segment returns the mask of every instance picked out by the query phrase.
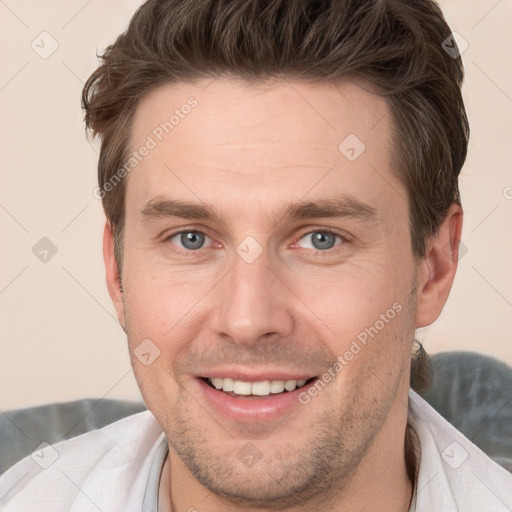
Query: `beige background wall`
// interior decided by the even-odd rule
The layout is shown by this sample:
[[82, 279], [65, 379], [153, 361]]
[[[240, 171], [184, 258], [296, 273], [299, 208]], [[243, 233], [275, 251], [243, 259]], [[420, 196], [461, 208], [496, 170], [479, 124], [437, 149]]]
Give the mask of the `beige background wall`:
[[[31, 0], [1, 0], [0, 5], [0, 39], [2, 62], [0, 67], [1, 151], [0, 212], [1, 233], [0, 282], [0, 410], [85, 397], [140, 398], [131, 370], [124, 335], [118, 324], [105, 285], [101, 248], [103, 216], [100, 202], [93, 197], [98, 148], [85, 141], [80, 101], [82, 83], [97, 66], [96, 55], [123, 30], [139, 2], [134, 0]], [[511, 157], [512, 133], [512, 72], [508, 56], [512, 43], [512, 1], [442, 0], [441, 5], [453, 30], [460, 33], [469, 45], [463, 56], [467, 76], [464, 91], [472, 132], [468, 159], [460, 180], [465, 218], [462, 241], [467, 250], [461, 259], [458, 273], [449, 302], [437, 323], [417, 333], [430, 353], [456, 349], [469, 349], [495, 356], [512, 365], [512, 190]], [[36, 243], [43, 244], [35, 252], [48, 251], [47, 262], [40, 261], [32, 251]], [[45, 236], [53, 243], [38, 242]]]

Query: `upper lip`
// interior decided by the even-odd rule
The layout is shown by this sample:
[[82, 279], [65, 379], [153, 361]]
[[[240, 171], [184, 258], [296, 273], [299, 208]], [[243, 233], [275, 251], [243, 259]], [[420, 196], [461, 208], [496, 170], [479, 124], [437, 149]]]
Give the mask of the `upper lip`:
[[281, 380], [285, 381], [290, 380], [298, 380], [309, 379], [318, 375], [315, 373], [291, 372], [288, 370], [274, 370], [264, 369], [258, 370], [240, 369], [216, 368], [214, 369], [202, 371], [195, 376], [205, 378], [232, 378], [230, 379], [246, 382], [258, 382], [268, 380]]

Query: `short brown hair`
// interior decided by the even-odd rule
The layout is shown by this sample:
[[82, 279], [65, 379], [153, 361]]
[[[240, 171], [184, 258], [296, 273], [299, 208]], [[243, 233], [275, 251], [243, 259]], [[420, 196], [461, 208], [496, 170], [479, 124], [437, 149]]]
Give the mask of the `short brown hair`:
[[[100, 56], [101, 64], [88, 79], [81, 93], [87, 132], [102, 139], [98, 168], [99, 187], [101, 191], [129, 159], [130, 130], [134, 112], [143, 97], [161, 84], [224, 76], [233, 76], [251, 81], [275, 78], [298, 79], [311, 82], [332, 81], [348, 77], [360, 78], [387, 99], [393, 117], [394, 169], [408, 192], [412, 252], [417, 257], [425, 256], [427, 238], [435, 234], [453, 202], [459, 204], [458, 176], [467, 154], [469, 128], [461, 91], [464, 72], [460, 55], [445, 51], [446, 40], [450, 41], [449, 47], [458, 49], [438, 4], [430, 0], [236, 0], [148, 0], [136, 11], [126, 31]], [[116, 260], [121, 270], [124, 223], [125, 179], [106, 193], [101, 194], [104, 210], [113, 230]]]

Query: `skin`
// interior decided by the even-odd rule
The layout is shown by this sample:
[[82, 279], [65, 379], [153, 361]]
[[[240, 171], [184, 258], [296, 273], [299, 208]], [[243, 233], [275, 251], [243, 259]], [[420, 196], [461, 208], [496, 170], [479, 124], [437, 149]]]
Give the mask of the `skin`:
[[[462, 209], [454, 204], [435, 237], [429, 240], [426, 258], [415, 259], [411, 249], [407, 192], [393, 172], [392, 120], [385, 100], [369, 92], [362, 84], [347, 80], [337, 84], [276, 81], [255, 85], [229, 79], [218, 79], [188, 84], [167, 84], [154, 90], [140, 103], [133, 120], [132, 147], [139, 148], [155, 128], [192, 95], [199, 103], [129, 174], [126, 193], [126, 218], [121, 293], [109, 224], [104, 231], [104, 254], [108, 287], [120, 321], [127, 334], [134, 372], [146, 404], [166, 432], [170, 447], [159, 494], [177, 511], [297, 510], [408, 511], [413, 487], [406, 474], [404, 456], [411, 350], [415, 328], [427, 326], [438, 317], [448, 297], [455, 273], [462, 221]], [[396, 302], [403, 307], [318, 395], [277, 421], [236, 422], [220, 414], [197, 392], [196, 370], [235, 363], [248, 368], [280, 368], [319, 376], [347, 351], [357, 335], [375, 323]], [[352, 217], [285, 220], [278, 214], [285, 204], [302, 200], [320, 200], [344, 193], [376, 210], [372, 220]], [[223, 221], [161, 217], [144, 221], [140, 212], [157, 196], [213, 205]], [[353, 132], [367, 147], [355, 161], [350, 161], [337, 149], [340, 142]], [[147, 367], [134, 356], [134, 349], [147, 338], [160, 349], [160, 356]], [[235, 250], [250, 235], [264, 251], [250, 264]], [[206, 235], [200, 249], [190, 249], [176, 233], [182, 230], [200, 231]], [[329, 238], [331, 247], [314, 245], [312, 234], [329, 229], [342, 236]], [[256, 464], [247, 465], [240, 455], [250, 442], [259, 455]]]

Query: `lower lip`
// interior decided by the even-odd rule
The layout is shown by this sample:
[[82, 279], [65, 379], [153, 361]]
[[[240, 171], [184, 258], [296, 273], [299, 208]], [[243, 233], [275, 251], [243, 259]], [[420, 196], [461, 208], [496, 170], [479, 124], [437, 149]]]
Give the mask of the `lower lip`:
[[254, 397], [248, 398], [242, 394], [240, 397], [235, 397], [211, 387], [202, 378], [196, 378], [202, 393], [208, 403], [222, 415], [234, 421], [249, 422], [268, 421], [275, 420], [289, 413], [295, 408], [305, 406], [299, 402], [299, 395], [315, 384], [317, 378], [304, 386], [293, 391], [276, 394], [272, 394], [268, 396], [255, 398]]

